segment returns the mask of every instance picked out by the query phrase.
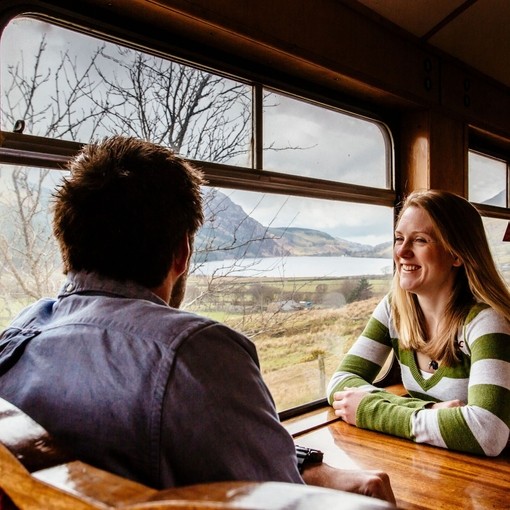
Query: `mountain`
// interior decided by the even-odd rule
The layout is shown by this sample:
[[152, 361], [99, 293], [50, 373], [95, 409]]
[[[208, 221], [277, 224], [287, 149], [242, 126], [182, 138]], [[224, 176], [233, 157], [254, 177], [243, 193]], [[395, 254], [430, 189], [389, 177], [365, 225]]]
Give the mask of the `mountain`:
[[391, 257], [391, 242], [376, 246], [360, 244], [337, 238], [318, 230], [292, 227], [282, 228], [266, 227], [246, 214], [243, 209], [222, 192], [210, 188], [204, 197], [206, 222], [197, 235], [195, 243], [195, 262], [245, 257], [257, 258], [262, 257], [295, 256], [336, 256], [377, 257]]
[[194, 257], [196, 262], [208, 261], [247, 257], [251, 258], [281, 256], [289, 255], [273, 237], [268, 228], [264, 226], [246, 214], [242, 208], [236, 204], [225, 194], [215, 189], [209, 189], [204, 197], [204, 212], [207, 220], [197, 234], [194, 247], [195, 251]]
[[[387, 256], [385, 255], [375, 255], [375, 247], [367, 245], [351, 242], [340, 238], [336, 238], [324, 232], [313, 229], [289, 227], [287, 228], [270, 228], [269, 231], [274, 237], [276, 241], [284, 250], [288, 255], [297, 256], [349, 256], [360, 257]], [[384, 251], [379, 248], [378, 252]], [[391, 242], [386, 243], [391, 246]]]
[[500, 206], [506, 203], [506, 190], [503, 190], [498, 193], [492, 197], [484, 201], [483, 204], [489, 205]]
[[[337, 238], [318, 230], [292, 227], [282, 228], [267, 227], [246, 214], [242, 207], [235, 203], [225, 194], [213, 188], [204, 188], [204, 212], [207, 220], [196, 236], [194, 247], [194, 262], [199, 263], [205, 261], [245, 258], [300, 256], [335, 256], [376, 257], [391, 257], [391, 242], [376, 246], [364, 245]], [[8, 194], [4, 194], [0, 203], [0, 214], [2, 233], [12, 239], [16, 239], [16, 229], [20, 229], [19, 222], [21, 218], [18, 210], [12, 207], [12, 203], [3, 203]], [[41, 213], [32, 226], [43, 236], [51, 237], [51, 228], [47, 216]], [[44, 185], [38, 198], [41, 202], [42, 210], [48, 210], [52, 189]]]

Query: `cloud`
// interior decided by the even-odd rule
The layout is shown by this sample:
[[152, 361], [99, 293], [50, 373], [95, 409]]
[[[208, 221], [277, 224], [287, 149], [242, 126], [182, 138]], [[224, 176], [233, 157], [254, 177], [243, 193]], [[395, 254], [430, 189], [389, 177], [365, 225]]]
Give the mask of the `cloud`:
[[375, 187], [385, 187], [389, 147], [382, 127], [377, 123], [280, 95], [272, 94], [265, 101], [270, 105], [264, 109], [264, 166], [269, 170]]

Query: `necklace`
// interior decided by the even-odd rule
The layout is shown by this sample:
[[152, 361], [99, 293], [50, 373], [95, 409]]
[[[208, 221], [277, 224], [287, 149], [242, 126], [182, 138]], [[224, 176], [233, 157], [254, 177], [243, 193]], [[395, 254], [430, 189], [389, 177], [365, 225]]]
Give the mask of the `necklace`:
[[438, 366], [438, 362], [435, 360], [431, 360], [429, 363], [428, 367], [433, 370], [437, 370], [439, 365]]

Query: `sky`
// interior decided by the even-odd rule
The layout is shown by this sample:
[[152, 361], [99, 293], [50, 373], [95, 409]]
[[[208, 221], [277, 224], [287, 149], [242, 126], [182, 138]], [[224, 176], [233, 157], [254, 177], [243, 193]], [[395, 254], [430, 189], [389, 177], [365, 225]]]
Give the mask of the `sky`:
[[471, 200], [477, 203], [483, 203], [490, 200], [494, 197], [499, 195], [501, 199], [501, 203], [491, 203], [495, 205], [506, 207], [504, 196], [501, 196], [501, 192], [507, 189], [507, 171], [505, 162], [491, 158], [473, 152], [469, 152], [469, 196]]

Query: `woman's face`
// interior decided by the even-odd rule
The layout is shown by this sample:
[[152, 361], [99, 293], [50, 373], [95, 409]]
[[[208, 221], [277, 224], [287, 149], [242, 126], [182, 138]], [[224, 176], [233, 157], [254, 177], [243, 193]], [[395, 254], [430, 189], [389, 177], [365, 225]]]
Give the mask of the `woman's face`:
[[433, 224], [429, 215], [424, 209], [410, 205], [403, 213], [395, 231], [394, 258], [401, 288], [422, 297], [436, 298], [441, 294], [449, 294], [453, 287], [457, 268], [461, 265], [460, 261], [442, 247], [434, 234]]

